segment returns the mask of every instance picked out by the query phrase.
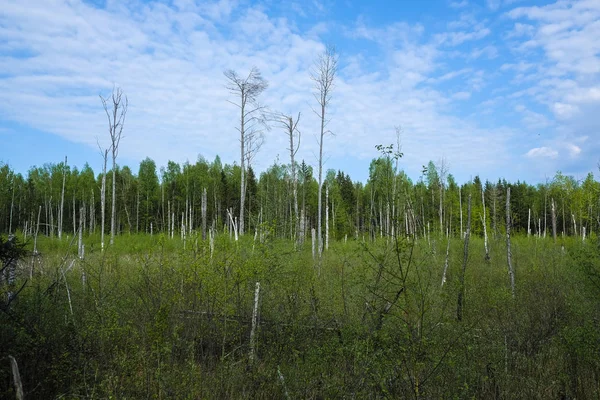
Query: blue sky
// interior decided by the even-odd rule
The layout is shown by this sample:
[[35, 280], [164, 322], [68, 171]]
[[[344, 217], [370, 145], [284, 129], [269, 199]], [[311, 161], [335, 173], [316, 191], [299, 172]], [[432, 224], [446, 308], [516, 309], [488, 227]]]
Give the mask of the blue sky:
[[[396, 143], [395, 126], [402, 126], [403, 168], [414, 180], [428, 161], [443, 162], [460, 182], [479, 174], [483, 179], [542, 182], [559, 171], [580, 178], [597, 169], [600, 148], [600, 0], [559, 1], [495, 0], [376, 1], [324, 0], [292, 1], [96, 0], [3, 0], [0, 32], [0, 160], [25, 173], [31, 165], [68, 160], [80, 168], [87, 160], [97, 173], [102, 161], [97, 145], [108, 146], [107, 120], [98, 95], [108, 95], [114, 85], [122, 87], [130, 102], [118, 163], [136, 171], [140, 161], [148, 155], [161, 166], [169, 160], [194, 162], [200, 154], [211, 161], [218, 153], [224, 162], [238, 162], [239, 144], [235, 128], [236, 109], [230, 105], [223, 70], [231, 68], [243, 74], [256, 65], [271, 85], [260, 100], [274, 110], [303, 115], [299, 127], [303, 136], [299, 157], [316, 166], [318, 121], [311, 109], [315, 104], [309, 70], [326, 44], [334, 44], [339, 54], [339, 71], [331, 104], [329, 129], [336, 135], [325, 138], [326, 168], [342, 169], [356, 180], [366, 180], [371, 159], [377, 156], [375, 145]], [[275, 127], [266, 133], [263, 147], [253, 163], [260, 172], [277, 160], [288, 162], [285, 133]]]

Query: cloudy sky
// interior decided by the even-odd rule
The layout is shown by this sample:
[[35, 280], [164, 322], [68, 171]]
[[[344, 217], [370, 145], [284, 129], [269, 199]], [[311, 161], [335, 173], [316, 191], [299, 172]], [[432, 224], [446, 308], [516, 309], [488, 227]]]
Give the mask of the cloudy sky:
[[[237, 112], [225, 87], [224, 69], [246, 73], [255, 65], [270, 83], [260, 101], [276, 111], [303, 114], [299, 127], [303, 135], [299, 157], [316, 166], [318, 121], [311, 109], [316, 105], [309, 73], [315, 58], [328, 44], [335, 45], [339, 54], [339, 70], [331, 104], [329, 129], [336, 135], [325, 138], [326, 168], [343, 169], [355, 180], [366, 180], [371, 159], [377, 155], [375, 145], [396, 143], [394, 126], [402, 126], [403, 168], [415, 180], [425, 163], [444, 159], [459, 182], [477, 175], [492, 180], [502, 177], [512, 181], [542, 182], [559, 171], [581, 178], [598, 167], [600, 147], [600, 0], [559, 1], [497, 0], [366, 1], [356, 0], [255, 1], [137, 0], [2, 0], [0, 19], [0, 160], [25, 173], [30, 166], [61, 161], [67, 154], [70, 163], [81, 167], [87, 160], [97, 173], [102, 162], [95, 140], [108, 147], [108, 124], [98, 94], [108, 95], [114, 85], [122, 87], [130, 102], [118, 163], [136, 168], [147, 155], [163, 166], [169, 160], [194, 162], [201, 155], [210, 161], [218, 154], [225, 163], [239, 162], [239, 142], [235, 128]], [[254, 163], [260, 172], [277, 160], [288, 162], [285, 133], [275, 128], [265, 134], [265, 143]]]

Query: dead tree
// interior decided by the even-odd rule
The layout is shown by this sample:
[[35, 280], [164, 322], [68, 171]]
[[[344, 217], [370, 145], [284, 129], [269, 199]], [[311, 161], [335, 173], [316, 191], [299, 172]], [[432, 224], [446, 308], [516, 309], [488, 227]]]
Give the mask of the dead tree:
[[240, 165], [241, 169], [240, 190], [240, 205], [239, 234], [244, 234], [244, 221], [246, 182], [246, 161], [250, 161], [259, 149], [262, 143], [263, 132], [267, 127], [264, 115], [265, 107], [258, 104], [258, 98], [262, 92], [268, 88], [268, 83], [262, 76], [259, 70], [254, 66], [246, 77], [242, 77], [232, 70], [225, 70], [224, 74], [228, 81], [226, 88], [237, 98], [237, 102], [228, 101], [240, 109], [239, 127], [237, 129], [240, 135]]
[[515, 280], [514, 271], [512, 263], [512, 257], [510, 235], [511, 218], [510, 215], [510, 187], [507, 188], [506, 205], [506, 229], [507, 251], [507, 257], [508, 269], [510, 280], [512, 296], [514, 299], [515, 295]]
[[[103, 98], [100, 94], [100, 98], [108, 118], [109, 126], [109, 132], [111, 143], [110, 147], [112, 155], [112, 200], [111, 223], [111, 230], [110, 245], [114, 243], [116, 215], [116, 160], [117, 156], [128, 106], [128, 101], [127, 96], [123, 99], [123, 93], [121, 88], [114, 88], [111, 97]], [[108, 104], [110, 99], [111, 105]]]
[[67, 156], [65, 156], [65, 162], [63, 166], [62, 165], [63, 175], [62, 189], [61, 196], [61, 200], [59, 213], [58, 220], [59, 218], [58, 225], [58, 238], [61, 239], [62, 235], [63, 222], [64, 218], [63, 216], [64, 212], [64, 196], [65, 190], [66, 176], [67, 160]]
[[490, 260], [488, 241], [487, 228], [486, 221], [486, 217], [485, 196], [485, 192], [483, 186], [481, 192], [482, 200], [483, 212], [482, 216], [482, 220], [484, 236], [485, 258], [486, 262]]
[[104, 250], [104, 237], [105, 223], [106, 189], [106, 173], [107, 163], [109, 148], [103, 150], [100, 145], [97, 139], [97, 144], [100, 150], [100, 152], [103, 158], [103, 167], [101, 187], [101, 249]]
[[319, 256], [321, 255], [322, 247], [322, 191], [323, 147], [324, 135], [331, 132], [325, 129], [329, 121], [326, 117], [326, 112], [331, 100], [335, 77], [337, 73], [337, 69], [338, 57], [334, 47], [328, 46], [322, 54], [318, 56], [311, 74], [311, 78], [314, 82], [314, 96], [319, 106], [317, 110], [313, 110], [320, 120], [320, 134], [318, 140], [319, 145], [318, 186], [318, 216], [317, 223], [318, 245]]
[[438, 209], [440, 228], [440, 237], [443, 237], [444, 226], [443, 221], [443, 215], [444, 217], [443, 208], [443, 203], [446, 177], [448, 173], [448, 166], [446, 161], [443, 157], [439, 163], [438, 171], [439, 181], [439, 189], [440, 193], [439, 198], [439, 211]]
[[458, 295], [457, 310], [457, 320], [462, 322], [463, 310], [463, 305], [465, 289], [465, 276], [467, 263], [468, 259], [469, 243], [471, 227], [471, 195], [469, 195], [468, 200], [467, 223], [466, 232], [464, 238], [464, 247], [462, 269], [460, 277], [460, 290]]
[[[294, 215], [295, 221], [294, 225], [295, 229], [295, 233], [299, 242], [300, 219], [298, 205], [298, 181], [296, 171], [296, 167], [295, 156], [299, 150], [301, 135], [300, 131], [298, 129], [298, 122], [299, 124], [301, 114], [299, 112], [295, 120], [292, 115], [278, 114], [274, 116], [274, 121], [284, 129], [289, 139], [290, 146], [288, 149], [290, 153], [291, 171], [293, 198]], [[297, 142], [294, 140], [297, 135]]]
[[552, 198], [551, 202], [552, 222], [553, 238], [555, 244], [557, 239], [557, 234], [556, 215], [556, 210], [554, 198]]

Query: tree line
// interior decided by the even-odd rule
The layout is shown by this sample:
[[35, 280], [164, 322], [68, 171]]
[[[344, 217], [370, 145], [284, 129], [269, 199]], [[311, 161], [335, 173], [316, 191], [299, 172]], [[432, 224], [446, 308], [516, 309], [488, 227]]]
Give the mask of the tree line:
[[[591, 172], [582, 182], [558, 172], [552, 180], [534, 186], [523, 182], [510, 183], [505, 180], [483, 182], [478, 176], [466, 183], [459, 185], [443, 164], [430, 162], [415, 182], [398, 168], [393, 156], [386, 153], [371, 161], [367, 183], [353, 181], [347, 173], [330, 169], [324, 174], [323, 185], [325, 193], [319, 208], [318, 182], [312, 167], [303, 160], [295, 165], [274, 163], [257, 177], [251, 166], [247, 168], [244, 213], [239, 213], [242, 170], [238, 164], [223, 164], [218, 156], [211, 162], [201, 157], [193, 164], [169, 161], [166, 167], [158, 168], [153, 160], [147, 158], [141, 162], [136, 172], [127, 166], [118, 167], [97, 175], [87, 163], [81, 170], [64, 162], [32, 167], [25, 175], [14, 172], [7, 163], [0, 166], [0, 232], [13, 233], [19, 230], [29, 235], [37, 233], [49, 236], [76, 234], [80, 226], [84, 235], [110, 231], [110, 227], [101, 223], [101, 196], [102, 182], [116, 190], [106, 192], [106, 202], [115, 204], [115, 235], [144, 233], [149, 234], [163, 233], [171, 237], [199, 233], [205, 238], [208, 230], [233, 232], [243, 225], [238, 215], [243, 215], [246, 232], [304, 241], [318, 223], [319, 209], [322, 208], [325, 228], [323, 235], [324, 247], [330, 238], [335, 240], [363, 238], [389, 237], [398, 234], [422, 237], [459, 236], [466, 231], [466, 203], [468, 196], [472, 197], [472, 235], [483, 235], [485, 226], [490, 236], [496, 237], [505, 233], [504, 204], [507, 188], [511, 189], [511, 219], [513, 232], [544, 237], [578, 236], [584, 239], [600, 230], [600, 185]], [[297, 182], [291, 177], [297, 173]]]

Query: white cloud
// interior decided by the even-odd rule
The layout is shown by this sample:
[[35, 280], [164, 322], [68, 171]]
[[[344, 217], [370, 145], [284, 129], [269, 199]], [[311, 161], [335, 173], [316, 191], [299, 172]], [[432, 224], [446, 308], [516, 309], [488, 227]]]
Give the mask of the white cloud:
[[558, 152], [548, 147], [539, 147], [537, 148], [533, 148], [529, 150], [526, 154], [527, 157], [532, 158], [555, 158], [558, 156]]
[[471, 97], [471, 93], [470, 92], [460, 91], [462, 92], [457, 92], [452, 95], [452, 99], [453, 98], [457, 100], [467, 100]]
[[580, 147], [574, 144], [570, 143], [569, 142], [566, 146], [568, 150], [571, 157], [574, 157], [578, 156], [581, 152], [582, 151]]
[[448, 32], [436, 35], [436, 39], [437, 43], [441, 45], [444, 44], [452, 46], [457, 46], [465, 42], [470, 41], [474, 41], [479, 40], [486, 37], [491, 33], [491, 29], [481, 26], [472, 31], [464, 31]]
[[[566, 153], [577, 159], [577, 163], [567, 164], [568, 168], [588, 171], [596, 165], [599, 146], [594, 143], [584, 146], [579, 145], [583, 137], [592, 137], [600, 133], [600, 121], [597, 114], [600, 107], [600, 37], [600, 2], [596, 0], [560, 0], [543, 6], [519, 7], [507, 12], [507, 16], [515, 20], [515, 27], [506, 37], [510, 39], [509, 44], [517, 61], [500, 69], [506, 72], [511, 71], [515, 73], [512, 83], [519, 86], [519, 90], [511, 94], [509, 98], [517, 98], [522, 102], [532, 101], [545, 108], [554, 121], [532, 115], [522, 120], [526, 124], [546, 124], [548, 139], [557, 148], [566, 148]], [[567, 163], [568, 158], [562, 158], [558, 161], [563, 164]], [[556, 167], [564, 170], [557, 161]], [[535, 67], [524, 67], [534, 63]]]
[[[317, 24], [311, 34], [298, 33], [284, 18], [274, 18], [258, 8], [236, 9], [236, 2], [223, 1], [198, 5], [193, 1], [177, 0], [172, 7], [155, 3], [110, 3], [104, 10], [73, 1], [56, 1], [52, 8], [42, 1], [25, 4], [17, 0], [6, 0], [0, 18], [0, 52], [4, 76], [0, 78], [0, 116], [95, 148], [96, 136], [107, 142], [106, 122], [98, 94], [108, 95], [114, 83], [122, 87], [129, 99], [130, 105], [120, 151], [122, 157], [139, 160], [149, 155], [161, 166], [170, 159], [181, 162], [201, 154], [210, 159], [219, 153], [225, 162], [237, 161], [236, 110], [229, 103], [222, 70], [231, 67], [243, 73], [256, 64], [271, 83], [262, 100], [274, 109], [303, 114], [301, 128], [305, 135], [299, 157], [313, 164], [317, 148], [312, 136], [319, 124], [310, 109], [314, 102], [308, 71], [315, 57], [324, 47], [318, 36], [327, 26]], [[444, 156], [466, 172], [475, 164], [482, 173], [507, 160], [506, 143], [513, 133], [507, 129], [485, 130], [472, 121], [458, 119], [443, 112], [450, 102], [468, 100], [471, 90], [482, 87], [484, 72], [474, 71], [463, 91], [447, 96], [435, 89], [433, 77], [446, 74], [445, 80], [451, 79], [453, 71], [441, 71], [437, 60], [443, 55], [435, 41], [423, 43], [423, 26], [399, 23], [376, 29], [360, 22], [353, 35], [378, 42], [384, 60], [374, 73], [368, 65], [374, 60], [358, 54], [342, 54], [340, 75], [332, 98], [329, 128], [338, 136], [326, 138], [326, 151], [331, 158], [366, 158], [364, 167], [375, 154], [374, 145], [391, 141], [395, 124], [404, 126], [405, 167], [416, 173], [426, 157], [437, 159]], [[266, 142], [256, 161], [258, 170], [267, 167], [279, 153], [285, 161], [286, 147], [284, 134], [274, 129], [267, 133]], [[476, 31], [450, 34], [447, 39], [451, 45], [486, 36], [490, 31], [482, 28]], [[31, 53], [31, 58], [11, 57], [9, 49]]]
[[449, 5], [452, 8], [463, 8], [467, 6], [469, 4], [467, 0], [464, 0], [460, 1], [451, 1]]
[[553, 111], [555, 116], [559, 119], [566, 119], [570, 118], [579, 112], [577, 107], [570, 104], [563, 103], [559, 102], [555, 102], [553, 106]]

